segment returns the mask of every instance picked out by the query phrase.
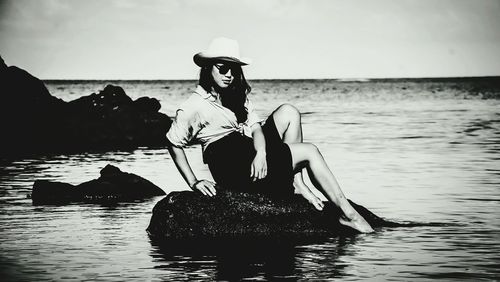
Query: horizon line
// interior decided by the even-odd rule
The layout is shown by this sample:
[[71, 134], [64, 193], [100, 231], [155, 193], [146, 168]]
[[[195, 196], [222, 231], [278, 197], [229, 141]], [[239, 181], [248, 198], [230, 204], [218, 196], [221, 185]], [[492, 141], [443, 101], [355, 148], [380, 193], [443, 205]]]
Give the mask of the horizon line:
[[[340, 82], [358, 81], [358, 82], [374, 80], [390, 80], [413, 79], [463, 79], [486, 78], [500, 78], [500, 75], [487, 75], [483, 76], [440, 76], [418, 77], [363, 77], [341, 78], [262, 78], [246, 79], [249, 81], [283, 80], [284, 81], [297, 80], [336, 80]], [[91, 79], [73, 78], [52, 78], [48, 79], [44, 78], [39, 78], [40, 80], [45, 81], [195, 81], [199, 79], [162, 79], [146, 78], [148, 79], [135, 78], [131, 79], [127, 78], [125, 79], [115, 78], [105, 79], [107, 78], [99, 79], [95, 78]]]

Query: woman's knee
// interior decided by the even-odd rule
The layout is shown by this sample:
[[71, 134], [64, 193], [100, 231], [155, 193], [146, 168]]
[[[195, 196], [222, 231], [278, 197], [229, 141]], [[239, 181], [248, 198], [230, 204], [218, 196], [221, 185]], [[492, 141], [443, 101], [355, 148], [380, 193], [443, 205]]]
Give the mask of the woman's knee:
[[292, 128], [299, 128], [300, 124], [300, 114], [298, 110], [292, 105], [288, 104], [283, 104], [277, 108], [272, 114], [274, 121], [279, 133], [282, 138], [287, 130], [292, 126]]
[[298, 109], [294, 106], [290, 104], [286, 103], [279, 106], [276, 111], [278, 114], [283, 116], [287, 118], [288, 119], [292, 120], [300, 119], [300, 113]]
[[319, 157], [321, 157], [321, 154], [318, 148], [315, 144], [309, 143], [295, 143], [293, 144], [289, 144], [289, 148], [290, 148], [292, 155], [293, 160], [294, 158], [294, 163], [305, 162], [309, 162], [314, 160]]
[[314, 144], [312, 143], [305, 143], [307, 146], [308, 153], [313, 157], [319, 156], [320, 154], [319, 148]]

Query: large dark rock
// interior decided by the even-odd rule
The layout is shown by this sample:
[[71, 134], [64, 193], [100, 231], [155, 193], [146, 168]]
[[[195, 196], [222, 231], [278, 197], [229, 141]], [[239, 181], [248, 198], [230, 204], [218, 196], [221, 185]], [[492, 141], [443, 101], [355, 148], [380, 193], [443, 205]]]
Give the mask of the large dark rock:
[[167, 141], [165, 135], [171, 123], [169, 117], [159, 112], [160, 102], [154, 98], [142, 97], [134, 101], [126, 95], [121, 87], [110, 85], [106, 86], [102, 91], [67, 102], [52, 96], [41, 81], [27, 72], [14, 66], [8, 66], [0, 59], [0, 87], [1, 91], [0, 100], [0, 127], [2, 131], [2, 145], [0, 149], [0, 156], [47, 152], [66, 152], [88, 150], [128, 149], [143, 146], [164, 146]]
[[75, 186], [67, 183], [47, 181], [48, 180], [37, 180], [34, 184], [31, 196], [34, 205], [49, 204], [63, 204], [73, 202], [99, 202], [97, 203], [109, 202], [130, 201], [157, 196], [166, 195], [163, 190], [149, 181], [141, 177], [134, 174], [123, 172], [118, 168], [109, 164], [101, 170], [99, 178]]
[[0, 126], [2, 133], [2, 146], [0, 146], [0, 156], [4, 154], [14, 154], [19, 152], [34, 151], [38, 151], [50, 147], [52, 143], [52, 136], [58, 136], [61, 122], [60, 117], [64, 110], [65, 102], [52, 96], [42, 82], [27, 72], [14, 66], [7, 66], [1, 59], [0, 66]]
[[[315, 210], [312, 205], [299, 196], [283, 199], [275, 199], [263, 195], [224, 191], [219, 191], [215, 197], [209, 198], [190, 191], [183, 192], [173, 192], [156, 204], [147, 230], [152, 239], [158, 242], [166, 242], [172, 240], [212, 239], [269, 238], [276, 238], [297, 239], [326, 237], [344, 234], [354, 234], [356, 231], [339, 223], [340, 211], [336, 206], [328, 202], [322, 212]], [[375, 215], [363, 207], [351, 202], [354, 207], [374, 228], [382, 226], [396, 226], [397, 224], [389, 222]]]

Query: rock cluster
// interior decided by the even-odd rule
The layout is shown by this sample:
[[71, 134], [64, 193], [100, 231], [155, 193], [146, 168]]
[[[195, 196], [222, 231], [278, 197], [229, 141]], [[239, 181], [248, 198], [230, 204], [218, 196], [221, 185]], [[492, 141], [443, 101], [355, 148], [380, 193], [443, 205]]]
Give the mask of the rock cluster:
[[162, 146], [166, 144], [166, 139], [165, 135], [171, 123], [170, 118], [164, 114], [159, 112], [160, 102], [154, 98], [142, 97], [134, 101], [126, 95], [121, 87], [110, 85], [106, 86], [102, 91], [67, 102], [52, 96], [41, 81], [27, 72], [14, 66], [8, 66], [0, 59], [0, 81], [1, 85], [0, 124], [2, 131], [2, 147], [0, 147], [0, 156], [19, 155], [32, 153], [77, 151], [97, 149], [124, 149], [135, 148], [139, 146]]

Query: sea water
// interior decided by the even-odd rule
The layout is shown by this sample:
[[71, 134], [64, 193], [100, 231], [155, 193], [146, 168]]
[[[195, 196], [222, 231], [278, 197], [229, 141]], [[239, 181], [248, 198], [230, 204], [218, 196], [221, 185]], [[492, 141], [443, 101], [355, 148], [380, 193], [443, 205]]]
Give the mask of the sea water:
[[[124, 171], [137, 174], [153, 182], [167, 192], [188, 190], [166, 149], [139, 148], [135, 150], [42, 155], [0, 161], [0, 274], [3, 281], [53, 281], [76, 280], [108, 281], [219, 280], [287, 280], [332, 279], [340, 281], [375, 280], [411, 281], [441, 279], [450, 280], [500, 280], [500, 78], [459, 78], [454, 79], [411, 79], [342, 81], [336, 80], [273, 80], [251, 81], [253, 88], [250, 98], [263, 119], [282, 103], [291, 103], [301, 110], [305, 142], [311, 142], [317, 145], [348, 197], [386, 219], [430, 223], [421, 227], [379, 228], [375, 233], [329, 239], [308, 244], [214, 251], [174, 250], [160, 247], [151, 242], [146, 232], [154, 205], [163, 197], [116, 205], [76, 204], [61, 206], [33, 206], [28, 196], [35, 180], [43, 179], [77, 184], [99, 177], [99, 170], [111, 163]], [[67, 101], [102, 90], [106, 84], [120, 85], [133, 100], [143, 96], [158, 98], [162, 106], [160, 111], [172, 117], [177, 106], [190, 95], [196, 86], [196, 81], [45, 81], [49, 91], [55, 96]], [[198, 178], [210, 178], [210, 173], [201, 160], [201, 149], [195, 146], [185, 150]]]

